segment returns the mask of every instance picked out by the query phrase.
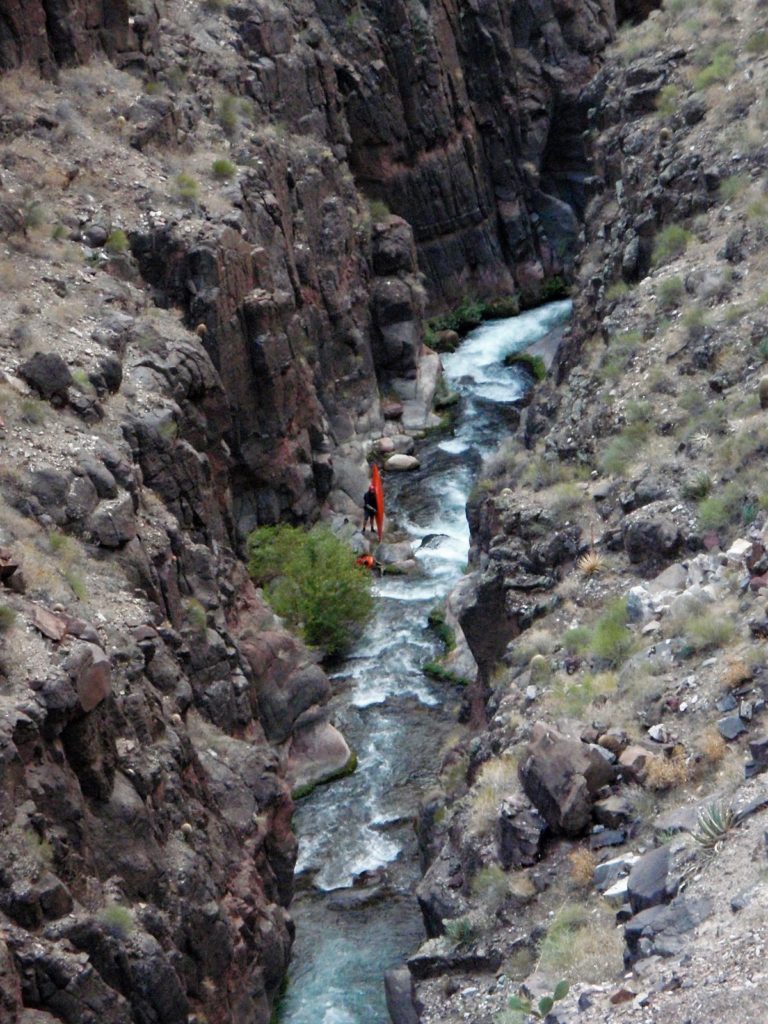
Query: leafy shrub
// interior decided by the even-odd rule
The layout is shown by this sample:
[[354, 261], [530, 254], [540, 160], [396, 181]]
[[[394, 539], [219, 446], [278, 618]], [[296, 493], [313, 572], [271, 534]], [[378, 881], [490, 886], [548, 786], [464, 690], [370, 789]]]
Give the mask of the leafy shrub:
[[14, 623], [16, 618], [16, 613], [8, 604], [0, 604], [0, 634], [4, 633], [10, 630]]
[[682, 254], [686, 249], [693, 237], [691, 233], [680, 225], [672, 224], [663, 229], [658, 234], [655, 241], [652, 256], [653, 266], [659, 266]]
[[547, 374], [546, 364], [541, 356], [532, 354], [525, 352], [513, 352], [504, 357], [504, 365], [508, 366], [521, 365], [528, 371], [535, 380], [540, 381], [545, 379]]
[[430, 325], [433, 330], [454, 330], [462, 336], [483, 322], [488, 306], [483, 301], [467, 295], [459, 305], [452, 310], [431, 320]]
[[605, 291], [605, 300], [609, 302], [615, 301], [629, 293], [630, 289], [629, 285], [624, 280], [619, 280], [612, 283]]
[[660, 281], [657, 291], [657, 301], [660, 308], [666, 310], [676, 308], [679, 304], [684, 294], [684, 284], [682, 278], [678, 276], [674, 276]]
[[444, 922], [444, 928], [445, 934], [451, 941], [457, 945], [465, 945], [471, 942], [475, 937], [477, 933], [477, 929], [473, 922], [467, 917], [461, 917]]
[[550, 698], [558, 709], [572, 717], [580, 717], [587, 708], [599, 697], [605, 697], [616, 691], [618, 681], [617, 676], [612, 672], [604, 672], [593, 675], [589, 674], [580, 677], [572, 676], [560, 676]]
[[574, 974], [585, 980], [598, 981], [621, 967], [623, 946], [621, 931], [616, 929], [612, 914], [606, 910], [591, 912], [585, 904], [566, 903], [556, 913], [540, 946], [540, 968], [543, 973], [556, 976]]
[[751, 35], [747, 40], [746, 47], [747, 52], [753, 55], [760, 55], [768, 53], [768, 30], [759, 30]]
[[617, 599], [609, 604], [606, 610], [596, 623], [593, 630], [590, 645], [593, 654], [613, 667], [620, 665], [632, 651], [634, 644], [634, 636], [627, 627], [628, 617], [626, 599]]
[[511, 997], [508, 1004], [510, 1009], [533, 1017], [538, 1020], [544, 1020], [553, 1008], [555, 1002], [565, 998], [569, 990], [569, 984], [563, 980], [558, 983], [551, 995], [541, 997], [535, 1005], [528, 1000], [517, 995]]
[[591, 641], [592, 633], [588, 627], [581, 626], [569, 629], [564, 635], [563, 640], [563, 646], [567, 654], [572, 655], [585, 654], [589, 647]]
[[711, 62], [694, 76], [693, 87], [697, 90], [705, 90], [715, 84], [727, 81], [735, 71], [735, 60], [728, 50], [727, 46], [721, 46], [716, 50]]
[[237, 100], [235, 96], [231, 95], [225, 95], [220, 98], [216, 108], [216, 117], [218, 122], [228, 137], [232, 137], [235, 133], [237, 126]]
[[127, 908], [118, 904], [113, 904], [103, 908], [98, 914], [98, 918], [109, 932], [119, 938], [126, 938], [134, 928], [134, 921], [130, 910]]
[[110, 233], [105, 243], [104, 247], [107, 252], [113, 255], [119, 255], [125, 253], [129, 248], [129, 240], [124, 230], [117, 228]]
[[622, 475], [637, 457], [640, 450], [647, 440], [650, 430], [649, 424], [644, 421], [629, 423], [621, 433], [610, 440], [598, 460], [599, 469], [604, 473]]
[[627, 331], [620, 335], [612, 336], [606, 353], [603, 357], [598, 374], [602, 381], [611, 381], [619, 379], [629, 366], [634, 355], [642, 343], [643, 339], [642, 334], [638, 331]]
[[680, 89], [676, 86], [672, 84], [666, 84], [660, 91], [656, 100], [656, 110], [662, 117], [670, 116], [676, 112], [680, 95]]
[[267, 597], [274, 610], [292, 626], [300, 628], [308, 644], [321, 646], [330, 655], [338, 654], [348, 648], [356, 631], [370, 616], [373, 606], [370, 572], [356, 565], [353, 554], [344, 542], [335, 537], [327, 527], [317, 526], [308, 532], [291, 526], [261, 527], [249, 535], [249, 571], [258, 585], [267, 585]]
[[456, 648], [456, 639], [454, 629], [447, 623], [444, 610], [438, 607], [431, 610], [428, 616], [428, 624], [431, 630], [435, 633], [442, 643], [446, 652], [450, 652]]
[[198, 184], [195, 178], [186, 172], [181, 172], [176, 179], [177, 195], [183, 200], [191, 204], [197, 201], [199, 192]]
[[698, 523], [700, 528], [706, 530], [719, 530], [737, 521], [744, 495], [742, 489], [734, 483], [726, 485], [718, 494], [708, 496], [700, 501], [698, 507]]
[[231, 161], [225, 158], [218, 158], [212, 162], [212, 172], [215, 177], [220, 180], [229, 180], [234, 177], [236, 170], [236, 165]]
[[702, 653], [726, 646], [733, 638], [735, 631], [734, 621], [720, 609], [713, 611], [703, 607], [693, 612], [682, 621], [680, 625], [687, 647], [691, 652]]
[[39, 399], [29, 398], [24, 398], [20, 404], [20, 419], [25, 423], [32, 425], [39, 425], [46, 421], [48, 413], [48, 405]]
[[705, 472], [701, 472], [694, 477], [683, 484], [682, 491], [683, 496], [689, 500], [701, 500], [707, 497], [712, 489], [713, 483], [709, 474]]
[[68, 233], [67, 229], [62, 223], [56, 223], [52, 229], [51, 234], [51, 239], [54, 241], [60, 241], [66, 238]]
[[374, 222], [377, 222], [385, 219], [391, 215], [391, 210], [385, 201], [380, 199], [371, 199], [368, 204], [371, 217]]
[[737, 198], [747, 187], [750, 183], [750, 176], [742, 174], [734, 174], [724, 179], [719, 186], [719, 196], [722, 201], [726, 202], [730, 202]]
[[473, 895], [482, 899], [490, 911], [494, 911], [503, 904], [510, 891], [510, 885], [509, 878], [505, 871], [496, 863], [482, 868], [472, 878], [470, 887]]

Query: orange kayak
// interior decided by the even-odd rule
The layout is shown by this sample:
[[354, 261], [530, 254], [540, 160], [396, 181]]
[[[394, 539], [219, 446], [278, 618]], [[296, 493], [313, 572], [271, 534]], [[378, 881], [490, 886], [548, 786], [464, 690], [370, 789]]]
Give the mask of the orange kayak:
[[377, 503], [376, 522], [378, 538], [381, 543], [383, 535], [384, 513], [384, 498], [382, 482], [380, 472], [378, 466], [374, 464], [372, 467], [372, 472], [371, 476], [373, 487], [376, 497]]

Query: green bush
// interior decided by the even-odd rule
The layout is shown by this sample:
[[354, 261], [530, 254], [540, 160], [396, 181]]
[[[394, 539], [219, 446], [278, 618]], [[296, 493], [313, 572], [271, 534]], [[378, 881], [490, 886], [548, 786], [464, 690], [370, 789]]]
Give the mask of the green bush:
[[112, 255], [119, 255], [128, 251], [129, 247], [129, 240], [124, 230], [117, 228], [110, 233], [104, 245], [105, 250]]
[[368, 204], [371, 217], [374, 222], [377, 222], [385, 219], [391, 215], [391, 210], [385, 201], [380, 199], [371, 199]]
[[450, 311], [432, 319], [429, 326], [434, 330], [453, 330], [463, 336], [481, 323], [485, 317], [488, 307], [486, 303], [474, 297], [466, 296], [459, 305]]
[[119, 938], [126, 938], [134, 928], [134, 921], [131, 911], [127, 908], [118, 904], [112, 904], [103, 908], [98, 914], [98, 918], [109, 932]]
[[468, 944], [477, 936], [477, 928], [469, 918], [465, 917], [461, 917], [444, 922], [444, 927], [445, 935], [455, 944], [459, 946]]
[[742, 488], [733, 483], [725, 486], [720, 493], [708, 496], [699, 502], [698, 509], [698, 523], [700, 528], [704, 530], [720, 530], [738, 521], [740, 511], [744, 496]]
[[705, 90], [715, 84], [727, 81], [735, 71], [735, 61], [725, 45], [717, 49], [710, 63], [694, 76], [693, 87], [697, 90]]
[[216, 115], [218, 122], [228, 137], [231, 137], [235, 134], [237, 126], [237, 100], [235, 96], [231, 95], [224, 95], [219, 100], [216, 110]]
[[235, 176], [236, 170], [236, 165], [231, 161], [225, 158], [218, 158], [212, 162], [212, 172], [215, 177], [220, 180], [229, 180]]
[[655, 241], [652, 256], [653, 266], [659, 266], [682, 254], [686, 249], [693, 237], [692, 233], [679, 225], [671, 224], [658, 233]]
[[656, 110], [662, 117], [670, 116], [676, 112], [680, 95], [680, 89], [676, 86], [672, 84], [668, 84], [661, 89], [657, 97], [656, 104]]
[[620, 665], [631, 653], [634, 645], [634, 636], [627, 627], [628, 617], [626, 599], [617, 599], [609, 604], [605, 612], [597, 621], [592, 632], [590, 647], [593, 654], [613, 667]]
[[250, 573], [257, 584], [266, 587], [267, 597], [274, 610], [292, 626], [300, 629], [307, 643], [321, 647], [330, 655], [336, 655], [347, 649], [359, 628], [370, 616], [373, 606], [370, 572], [356, 565], [354, 555], [344, 542], [335, 537], [327, 527], [317, 526], [308, 531], [284, 525], [258, 528], [250, 536], [248, 542]]
[[719, 196], [722, 201], [727, 202], [731, 202], [744, 192], [751, 180], [749, 176], [744, 174], [735, 174], [729, 176], [722, 181], [719, 187]]
[[186, 202], [193, 203], [197, 201], [199, 191], [197, 182], [195, 178], [186, 172], [181, 172], [176, 179], [176, 184], [178, 196]]
[[0, 634], [4, 633], [10, 630], [14, 623], [16, 618], [16, 613], [8, 604], [0, 604]]
[[674, 276], [660, 281], [657, 291], [657, 301], [660, 308], [666, 310], [676, 308], [679, 304], [684, 294], [684, 284], [682, 279], [678, 276]]
[[768, 53], [768, 30], [759, 30], [751, 35], [746, 42], [746, 47], [747, 52], [753, 55], [760, 55]]
[[649, 425], [645, 422], [631, 423], [618, 435], [611, 438], [598, 460], [598, 466], [603, 473], [620, 475], [626, 472], [629, 467], [637, 457], [648, 437], [650, 430]]
[[615, 301], [629, 293], [630, 289], [629, 285], [624, 280], [619, 280], [612, 283], [605, 291], [605, 300], [609, 302]]
[[563, 640], [563, 645], [567, 654], [574, 655], [586, 653], [590, 645], [592, 633], [588, 627], [582, 626], [569, 629], [564, 635]]

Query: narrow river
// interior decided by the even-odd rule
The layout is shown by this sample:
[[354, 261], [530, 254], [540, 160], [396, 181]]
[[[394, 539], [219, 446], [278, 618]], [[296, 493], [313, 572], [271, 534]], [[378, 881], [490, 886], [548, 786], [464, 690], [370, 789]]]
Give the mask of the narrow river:
[[455, 729], [459, 695], [454, 687], [431, 682], [419, 669], [440, 650], [427, 625], [427, 614], [448, 594], [465, 569], [469, 539], [464, 505], [483, 461], [508, 431], [505, 408], [522, 396], [526, 380], [518, 369], [503, 367], [504, 356], [533, 344], [568, 319], [570, 301], [553, 303], [511, 319], [486, 323], [468, 335], [456, 353], [442, 357], [448, 384], [462, 396], [453, 431], [428, 440], [419, 447], [420, 471], [386, 477], [389, 524], [407, 532], [414, 542], [422, 572], [414, 578], [386, 577], [376, 584], [377, 610], [363, 638], [334, 676], [333, 718], [359, 756], [357, 773], [316, 791], [298, 803], [295, 822], [300, 842], [294, 915], [298, 930], [288, 987], [277, 1016], [278, 1024], [389, 1024], [382, 981], [385, 969], [404, 960], [425, 936], [413, 890], [419, 878], [418, 848], [413, 823], [420, 799], [435, 781], [442, 751]]

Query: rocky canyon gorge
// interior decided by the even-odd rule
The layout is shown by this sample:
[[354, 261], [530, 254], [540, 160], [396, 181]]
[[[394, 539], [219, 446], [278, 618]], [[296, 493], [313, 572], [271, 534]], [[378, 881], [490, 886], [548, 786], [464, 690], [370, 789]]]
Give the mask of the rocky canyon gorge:
[[[459, 647], [442, 669], [462, 710], [417, 820], [426, 944], [387, 978], [395, 1024], [512, 1021], [509, 997], [539, 999], [567, 975], [573, 991], [547, 1019], [595, 1021], [650, 1005], [679, 990], [686, 978], [663, 966], [716, 905], [716, 893], [683, 890], [707, 884], [707, 871], [678, 837], [696, 833], [696, 800], [732, 809], [735, 872], [745, 872], [761, 804], [764, 608], [764, 498], [755, 469], [763, 451], [765, 284], [759, 284], [765, 243], [766, 13], [761, 0], [737, 5], [550, 0], [0, 0], [0, 1020], [25, 1024], [268, 1024], [279, 1003], [294, 940], [295, 794], [355, 765], [328, 704], [339, 684], [321, 654], [291, 634], [247, 576], [247, 535], [258, 526], [329, 524], [350, 539], [373, 457], [413, 457], [414, 441], [449, 424], [451, 402], [434, 345], [459, 343], [451, 331], [572, 293], [573, 318], [542, 341], [534, 391], [507, 412], [502, 438], [469, 498], [469, 571], [442, 611]], [[625, 962], [648, 981], [615, 985], [556, 963], [536, 972], [550, 919], [568, 902], [602, 927], [608, 913], [592, 877], [615, 884], [650, 850], [656, 866], [629, 887]], [[737, 800], [719, 775], [754, 740], [750, 788]], [[679, 638], [712, 604], [733, 624], [728, 638]], [[395, 521], [390, 561], [409, 573], [417, 566]], [[758, 948], [765, 928], [751, 895], [740, 908]], [[563, 880], [581, 849], [586, 881], [575, 897]], [[603, 871], [606, 829], [629, 859]], [[613, 615], [615, 647], [601, 645], [601, 616]], [[700, 998], [705, 968], [695, 960], [688, 987]], [[673, 793], [692, 806], [682, 826], [673, 814]], [[721, 703], [734, 720], [711, 737]], [[755, 893], [764, 882], [739, 878], [737, 889]], [[705, 502], [729, 494], [719, 516]], [[759, 1022], [742, 1000], [738, 1020]]]

